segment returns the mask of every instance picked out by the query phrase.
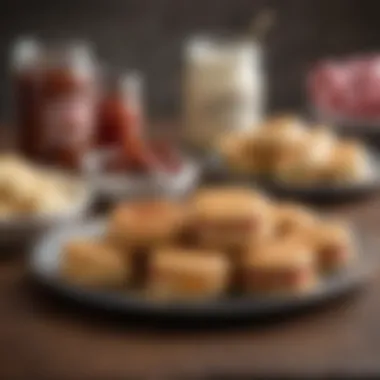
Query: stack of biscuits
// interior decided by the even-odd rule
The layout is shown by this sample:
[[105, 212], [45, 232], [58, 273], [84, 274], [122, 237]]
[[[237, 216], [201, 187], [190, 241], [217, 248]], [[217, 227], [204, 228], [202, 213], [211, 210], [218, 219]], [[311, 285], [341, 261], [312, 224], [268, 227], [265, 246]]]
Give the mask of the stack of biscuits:
[[356, 140], [340, 138], [333, 133], [330, 128], [318, 125], [310, 125], [298, 117], [285, 115], [271, 118], [253, 130], [226, 134], [218, 141], [216, 149], [222, 156], [231, 170], [239, 173], [257, 176], [265, 176], [285, 183], [294, 184], [316, 185], [321, 184], [343, 184], [360, 182], [369, 178], [372, 174], [370, 158], [365, 146]]
[[237, 187], [218, 187], [200, 189], [188, 199], [181, 201], [158, 200], [138, 201], [121, 204], [110, 214], [105, 234], [95, 239], [85, 238], [69, 242], [63, 249], [61, 274], [65, 280], [83, 286], [101, 289], [139, 289], [141, 293], [154, 300], [173, 300], [211, 298], [231, 293], [264, 295], [283, 293], [303, 293], [315, 289], [326, 274], [339, 270], [349, 265], [355, 256], [352, 238], [349, 229], [335, 221], [327, 220], [300, 205], [277, 203], [253, 190]]

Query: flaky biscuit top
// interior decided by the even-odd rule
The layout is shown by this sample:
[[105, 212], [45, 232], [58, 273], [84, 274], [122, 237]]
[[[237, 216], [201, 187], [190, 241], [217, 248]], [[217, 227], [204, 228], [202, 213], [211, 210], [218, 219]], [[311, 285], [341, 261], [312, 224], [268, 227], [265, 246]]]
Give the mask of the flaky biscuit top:
[[241, 221], [250, 220], [263, 217], [267, 211], [267, 201], [262, 196], [255, 193], [250, 190], [242, 188], [234, 188], [226, 188], [204, 189], [199, 191], [192, 199], [189, 203], [189, 209], [194, 218], [200, 221]]

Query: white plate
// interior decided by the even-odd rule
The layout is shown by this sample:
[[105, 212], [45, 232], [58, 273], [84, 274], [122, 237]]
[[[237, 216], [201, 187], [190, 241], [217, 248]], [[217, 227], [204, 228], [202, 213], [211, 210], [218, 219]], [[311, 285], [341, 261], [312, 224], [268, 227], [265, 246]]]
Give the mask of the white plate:
[[248, 174], [242, 174], [229, 170], [222, 157], [215, 155], [213, 160], [206, 171], [209, 181], [219, 183], [228, 182], [232, 181], [246, 185], [252, 185], [256, 187], [261, 187], [267, 191], [288, 197], [297, 198], [312, 201], [332, 201], [347, 200], [350, 198], [363, 197], [380, 191], [380, 154], [368, 148], [371, 170], [370, 175], [363, 180], [351, 183], [331, 184], [295, 184], [289, 183], [272, 178], [256, 176]]

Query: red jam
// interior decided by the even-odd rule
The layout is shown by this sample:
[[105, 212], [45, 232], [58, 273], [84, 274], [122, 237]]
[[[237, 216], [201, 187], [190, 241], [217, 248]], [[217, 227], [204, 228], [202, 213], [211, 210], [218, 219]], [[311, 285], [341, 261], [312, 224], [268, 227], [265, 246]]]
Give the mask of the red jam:
[[14, 82], [16, 115], [19, 132], [19, 145], [22, 153], [31, 159], [69, 168], [80, 168], [84, 157], [92, 149], [94, 128], [94, 115], [97, 99], [97, 76], [95, 66], [95, 62], [86, 46], [70, 45], [58, 48], [43, 48], [33, 45], [35, 50], [29, 57], [23, 57], [23, 63], [17, 55], [22, 53], [22, 49], [16, 51], [14, 73]]
[[105, 171], [118, 172], [123, 171], [142, 174], [153, 171], [158, 171], [177, 172], [180, 168], [180, 162], [179, 155], [167, 141], [150, 141], [144, 134], [144, 130], [143, 109], [141, 95], [141, 87], [137, 76], [130, 74], [116, 80], [105, 94], [101, 102], [97, 116], [97, 144], [100, 149], [104, 149], [112, 152], [105, 161], [102, 166]]

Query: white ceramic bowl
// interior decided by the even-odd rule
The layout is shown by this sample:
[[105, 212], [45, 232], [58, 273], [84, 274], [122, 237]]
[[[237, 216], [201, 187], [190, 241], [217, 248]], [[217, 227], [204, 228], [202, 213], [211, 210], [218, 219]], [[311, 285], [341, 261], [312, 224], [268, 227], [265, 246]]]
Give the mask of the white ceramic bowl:
[[176, 174], [159, 172], [141, 175], [100, 173], [91, 175], [89, 181], [96, 195], [104, 201], [116, 202], [124, 199], [128, 199], [140, 197], [165, 196], [176, 197], [180, 197], [185, 195], [196, 187], [199, 181], [200, 175], [200, 168], [192, 159], [184, 158], [181, 170]]

